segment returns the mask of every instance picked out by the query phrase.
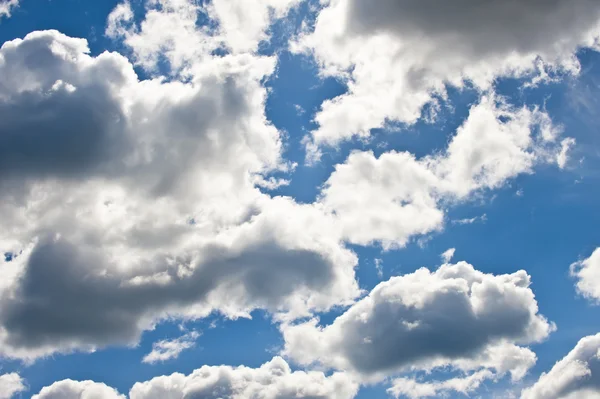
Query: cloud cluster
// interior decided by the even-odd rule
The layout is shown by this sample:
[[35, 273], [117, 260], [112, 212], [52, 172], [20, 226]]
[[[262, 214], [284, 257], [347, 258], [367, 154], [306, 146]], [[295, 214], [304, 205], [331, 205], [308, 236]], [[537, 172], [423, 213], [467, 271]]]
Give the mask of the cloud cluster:
[[368, 244], [378, 241], [386, 248], [402, 246], [413, 236], [425, 234], [441, 229], [444, 222], [444, 207], [454, 202], [468, 199], [474, 193], [482, 190], [498, 188], [517, 175], [532, 172], [534, 166], [543, 163], [555, 163], [557, 155], [565, 150], [558, 141], [561, 131], [559, 127], [554, 126], [548, 114], [539, 109], [519, 108], [512, 107], [496, 96], [491, 95], [482, 98], [480, 102], [472, 107], [468, 117], [458, 129], [445, 151], [418, 159], [412, 153], [391, 151], [384, 153], [377, 159], [371, 151], [354, 151], [343, 164], [338, 165], [325, 184], [320, 201], [329, 210], [335, 213], [343, 230], [345, 239], [357, 244]]
[[520, 77], [538, 75], [536, 82], [557, 73], [577, 73], [580, 67], [574, 53], [581, 47], [597, 47], [600, 34], [600, 4], [593, 0], [572, 0], [513, 2], [480, 2], [476, 0], [465, 0], [444, 4], [435, 1], [395, 0], [379, 0], [366, 3], [360, 0], [325, 0], [314, 25], [298, 38], [292, 49], [313, 54], [323, 74], [337, 77], [347, 82], [348, 92], [324, 103], [315, 119], [319, 126], [311, 135], [308, 148], [318, 155], [318, 146], [335, 144], [353, 136], [368, 137], [371, 129], [385, 126], [390, 120], [411, 124], [421, 119], [424, 105], [445, 99], [447, 86], [464, 87], [468, 84], [482, 90], [489, 90], [497, 77]]
[[[258, 368], [219, 366], [205, 366], [186, 376], [178, 373], [167, 376], [157, 377], [149, 381], [135, 384], [129, 392], [129, 399], [172, 399], [197, 398], [243, 399], [247, 398], [264, 399], [352, 399], [358, 391], [358, 386], [345, 375], [339, 372], [328, 377], [319, 372], [292, 371], [283, 358], [277, 357]], [[106, 385], [89, 381], [81, 382], [66, 380], [54, 384], [44, 389], [32, 399], [74, 399], [78, 398], [111, 399], [124, 399], [125, 397]]]
[[570, 268], [571, 275], [577, 279], [576, 286], [578, 292], [587, 298], [597, 301], [600, 301], [600, 248], [597, 248], [590, 257], [581, 261], [573, 263]]
[[573, 350], [558, 362], [554, 366], [548, 373], [544, 373], [532, 387], [525, 389], [521, 395], [521, 399], [595, 399], [600, 398], [600, 334], [586, 337], [580, 340]]
[[0, 214], [6, 228], [0, 232], [0, 252], [13, 254], [0, 262], [6, 276], [0, 284], [0, 355], [28, 359], [59, 351], [90, 350], [103, 345], [136, 343], [140, 333], [165, 317], [198, 318], [217, 311], [232, 317], [247, 316], [253, 309], [264, 308], [278, 314], [297, 315], [351, 301], [359, 292], [354, 276], [356, 256], [344, 246], [333, 220], [315, 205], [300, 205], [287, 198], [270, 198], [254, 186], [267, 173], [288, 168], [281, 158], [281, 136], [264, 115], [265, 90], [260, 81], [274, 71], [275, 59], [244, 54], [215, 56], [189, 81], [139, 80], [127, 59], [113, 52], [89, 57], [86, 40], [70, 38], [55, 31], [34, 32], [22, 39], [5, 43], [0, 50], [0, 138]]
[[[379, 284], [366, 298], [360, 300], [328, 326], [319, 326], [317, 320], [282, 326], [285, 342], [284, 353], [301, 364], [318, 364], [349, 372], [364, 381], [378, 380], [398, 373], [447, 367], [469, 373], [476, 372], [470, 378], [476, 381], [489, 374], [480, 374], [484, 368], [498, 376], [510, 373], [513, 379], [521, 379], [536, 360], [535, 353], [523, 346], [544, 340], [555, 327], [538, 313], [538, 306], [531, 289], [529, 276], [523, 271], [507, 275], [495, 275], [482, 273], [463, 261], [456, 264], [445, 264], [433, 272], [424, 268]], [[457, 386], [459, 381], [454, 381], [430, 387], [435, 390], [445, 390]], [[402, 379], [393, 392], [402, 392], [399, 387]]]
[[[120, 40], [132, 50], [136, 62], [148, 71], [161, 72], [159, 66], [163, 60], [168, 60], [171, 73], [194, 74], [193, 70], [202, 68], [202, 64], [216, 51], [223, 50], [235, 54], [251, 53], [256, 52], [261, 42], [269, 39], [267, 31], [275, 20], [282, 18], [301, 0], [256, 0], [249, 8], [246, 2], [239, 0], [215, 0], [205, 3], [192, 0], [144, 0], [145, 14], [141, 22], [136, 21], [131, 3], [127, 0], [117, 5], [108, 18], [106, 32], [109, 37]], [[207, 24], [198, 24], [202, 20], [211, 21]]]

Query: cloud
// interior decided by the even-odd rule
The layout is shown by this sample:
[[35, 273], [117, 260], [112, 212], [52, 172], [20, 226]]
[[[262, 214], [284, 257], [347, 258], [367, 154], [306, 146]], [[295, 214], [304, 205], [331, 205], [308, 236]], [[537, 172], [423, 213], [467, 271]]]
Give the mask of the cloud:
[[268, 122], [263, 111], [267, 92], [260, 82], [274, 71], [275, 58], [249, 55], [214, 55], [187, 81], [139, 80], [129, 60], [112, 52], [90, 57], [85, 40], [71, 38], [55, 31], [33, 32], [24, 38], [5, 43], [0, 51], [0, 146], [4, 151], [0, 160], [0, 216], [5, 227], [0, 233], [0, 252], [15, 254], [9, 261], [0, 259], [5, 277], [0, 283], [0, 355], [29, 360], [59, 352], [94, 349], [108, 345], [136, 344], [141, 333], [166, 318], [197, 319], [217, 311], [231, 318], [248, 317], [252, 309], [267, 309], [280, 319], [292, 318], [352, 301], [360, 292], [354, 274], [357, 256], [345, 247], [335, 220], [316, 205], [301, 205], [286, 197], [270, 198], [254, 185], [272, 171], [285, 171], [290, 167], [281, 159], [282, 139], [279, 131]]
[[[141, 22], [136, 21], [129, 0], [119, 4], [112, 11], [107, 20], [106, 36], [121, 41], [132, 50], [136, 63], [149, 71], [159, 72], [161, 61], [168, 61], [171, 73], [189, 75], [196, 69], [202, 68], [205, 61], [211, 59], [211, 54], [218, 50], [225, 50], [234, 54], [253, 53], [257, 51], [259, 43], [269, 39], [268, 30], [274, 21], [284, 17], [301, 0], [256, 0], [250, 8], [242, 0], [215, 0], [206, 4], [192, 0], [145, 0], [145, 15]], [[206, 19], [208, 23], [198, 24], [200, 19]]]
[[10, 399], [16, 394], [25, 391], [27, 388], [23, 379], [16, 373], [10, 373], [8, 374], [0, 375], [0, 399]]
[[319, 126], [310, 136], [309, 149], [315, 150], [324, 145], [334, 145], [353, 136], [368, 137], [371, 129], [384, 127], [390, 121], [412, 124], [421, 118], [424, 105], [445, 100], [447, 85], [461, 88], [471, 84], [478, 90], [490, 90], [498, 77], [515, 77], [548, 76], [579, 73], [579, 64], [574, 54], [581, 47], [598, 48], [600, 5], [596, 0], [560, 0], [549, 2], [542, 0], [523, 2], [489, 2], [482, 4], [475, 0], [466, 0], [445, 4], [434, 1], [382, 0], [366, 3], [359, 0], [326, 0], [318, 14], [314, 27], [309, 26], [291, 47], [296, 51], [312, 53], [320, 66], [322, 74], [338, 77], [348, 84], [348, 92], [324, 103], [315, 120]]
[[413, 273], [391, 279], [376, 286], [367, 297], [357, 302], [331, 324], [321, 327], [316, 319], [298, 324], [287, 324], [282, 326], [285, 343], [284, 354], [301, 364], [316, 364], [350, 372], [365, 381], [377, 380], [400, 373], [441, 368], [449, 368], [466, 372], [488, 369], [499, 375], [510, 373], [513, 379], [520, 379], [536, 361], [535, 353], [523, 346], [544, 340], [555, 327], [538, 313], [538, 307], [531, 289], [529, 276], [523, 271], [505, 275], [484, 274], [465, 262], [454, 264], [444, 264], [435, 272], [422, 268]]
[[600, 300], [600, 248], [597, 248], [590, 257], [584, 260], [573, 263], [570, 267], [570, 274], [577, 279], [576, 286], [578, 292], [587, 298], [598, 301]]
[[444, 263], [449, 263], [452, 259], [454, 256], [456, 249], [454, 248], [450, 248], [441, 254], [441, 259], [442, 259]]
[[17, 8], [19, 5], [19, 0], [0, 0], [0, 19], [1, 21], [2, 17], [7, 17], [7, 18], [11, 17], [11, 14], [14, 8]]
[[450, 206], [455, 202], [468, 200], [474, 193], [500, 187], [508, 180], [524, 173], [531, 173], [536, 165], [544, 163], [554, 163], [561, 148], [557, 141], [561, 131], [551, 120], [546, 113], [536, 108], [517, 108], [509, 106], [502, 98], [494, 95], [487, 95], [471, 108], [469, 116], [457, 130], [445, 151], [418, 159], [411, 153], [394, 151], [383, 153], [377, 159], [371, 151], [354, 151], [344, 163], [336, 166], [334, 171], [325, 184], [319, 200], [327, 210], [335, 213], [346, 237], [352, 243], [365, 245], [380, 241], [385, 248], [402, 247], [411, 237], [441, 230], [444, 224], [445, 214], [443, 206]]
[[196, 342], [200, 335], [197, 331], [193, 331], [180, 337], [173, 339], [168, 339], [155, 342], [152, 346], [152, 351], [146, 355], [142, 360], [143, 363], [154, 364], [159, 362], [163, 362], [174, 359], [177, 359], [181, 353], [185, 350], [193, 348], [196, 344]]
[[487, 214], [483, 214], [483, 215], [471, 218], [460, 219], [452, 221], [452, 224], [465, 225], [469, 225], [474, 223], [479, 222], [485, 223], [487, 220]]
[[457, 392], [467, 396], [472, 392], [479, 388], [482, 383], [486, 380], [494, 377], [494, 373], [488, 370], [482, 370], [473, 373], [465, 377], [456, 377], [443, 381], [421, 382], [408, 378], [399, 378], [392, 381], [393, 386], [386, 391], [397, 398], [404, 397], [411, 399], [416, 399], [434, 397], [445, 397], [450, 392]]
[[561, 145], [561, 150], [557, 157], [557, 163], [560, 169], [564, 169], [569, 161], [569, 153], [572, 148], [576, 143], [576, 140], [573, 138], [567, 138], [562, 140]]
[[64, 381], [57, 382], [48, 387], [44, 387], [40, 392], [32, 397], [32, 399], [71, 399], [90, 398], [97, 399], [125, 399], [125, 396], [118, 393], [115, 389], [111, 388], [104, 384], [91, 381], [84, 381], [62, 380]]
[[130, 393], [130, 399], [152, 399], [194, 397], [202, 398], [217, 397], [225, 399], [257, 398], [266, 399], [285, 399], [289, 398], [308, 399], [349, 399], [354, 397], [359, 387], [344, 374], [336, 373], [328, 377], [320, 372], [308, 372], [298, 371], [292, 372], [288, 364], [281, 358], [277, 357], [256, 369], [241, 367], [218, 366], [214, 367], [205, 366], [186, 376], [179, 374], [154, 378], [148, 382], [135, 384]]
[[[241, 399], [246, 398], [275, 399], [352, 399], [358, 391], [358, 385], [341, 372], [327, 376], [320, 372], [292, 371], [287, 363], [281, 357], [277, 357], [258, 368], [219, 366], [204, 366], [187, 376], [179, 373], [158, 377], [146, 382], [135, 383], [129, 394], [129, 399], [166, 399], [199, 398]], [[65, 380], [45, 388], [32, 399], [70, 399], [83, 398], [106, 399], [125, 399], [124, 395], [119, 395], [117, 391], [103, 384], [88, 381], [80, 382]]]
[[600, 334], [593, 336], [589, 336], [580, 340], [573, 350], [558, 362], [554, 366], [548, 373], [544, 373], [534, 385], [524, 390], [521, 395], [521, 399], [593, 399], [600, 398]]

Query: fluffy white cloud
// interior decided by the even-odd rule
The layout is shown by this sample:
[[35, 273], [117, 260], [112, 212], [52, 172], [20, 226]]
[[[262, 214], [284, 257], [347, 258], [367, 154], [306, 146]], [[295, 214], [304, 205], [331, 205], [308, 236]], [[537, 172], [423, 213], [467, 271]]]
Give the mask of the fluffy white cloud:
[[449, 263], [452, 259], [454, 256], [456, 249], [454, 248], [450, 248], [441, 254], [441, 257], [444, 263]]
[[548, 373], [544, 373], [533, 386], [524, 390], [521, 396], [522, 399], [600, 399], [600, 334], [593, 336], [586, 337], [580, 340], [573, 350], [558, 362], [554, 366]]
[[435, 397], [445, 397], [451, 392], [456, 392], [468, 395], [479, 387], [483, 381], [494, 377], [494, 373], [489, 370], [482, 370], [473, 373], [465, 377], [457, 377], [442, 381], [420, 382], [414, 379], [406, 378], [400, 378], [393, 380], [393, 386], [386, 391], [397, 398], [404, 397], [411, 399], [415, 399]]
[[48, 387], [44, 387], [40, 392], [32, 397], [32, 399], [125, 399], [125, 396], [120, 394], [114, 389], [104, 384], [91, 381], [84, 381], [62, 380], [64, 381], [57, 382]]
[[[168, 59], [172, 73], [191, 74], [190, 69], [202, 69], [204, 61], [211, 60], [213, 51], [226, 49], [234, 54], [256, 51], [260, 42], [269, 39], [268, 30], [274, 21], [285, 16], [301, 0], [254, 0], [250, 2], [239, 0], [214, 0], [205, 4], [194, 0], [145, 0], [146, 11], [143, 20], [138, 23], [135, 19], [131, 4], [127, 1], [117, 5], [108, 18], [106, 32], [109, 37], [120, 40], [132, 50], [137, 63], [150, 71], [157, 71], [162, 60]], [[198, 24], [201, 18], [211, 22]]]
[[173, 339], [167, 339], [156, 342], [153, 344], [151, 352], [144, 356], [141, 362], [152, 364], [178, 358], [181, 353], [185, 350], [193, 348], [196, 344], [196, 342], [200, 334], [195, 330], [180, 337]]
[[393, 278], [376, 286], [368, 296], [351, 307], [330, 325], [320, 327], [317, 320], [282, 326], [285, 343], [284, 354], [303, 364], [319, 364], [352, 373], [366, 380], [377, 380], [397, 373], [446, 367], [467, 372], [489, 369], [499, 376], [509, 372], [513, 379], [520, 379], [536, 361], [535, 353], [523, 346], [544, 340], [555, 327], [539, 314], [536, 300], [531, 289], [529, 276], [523, 271], [507, 275], [484, 274], [465, 262], [454, 264], [443, 264], [435, 273], [423, 268], [411, 274]]
[[600, 248], [597, 248], [589, 258], [572, 264], [570, 268], [571, 275], [577, 279], [576, 286], [578, 292], [586, 297], [597, 301], [600, 300]]
[[289, 365], [281, 358], [277, 357], [258, 368], [219, 366], [213, 367], [205, 366], [188, 375], [176, 374], [169, 376], [158, 377], [144, 383], [136, 383], [130, 392], [130, 399], [164, 399], [203, 398], [241, 399], [247, 398], [268, 399], [350, 399], [354, 397], [358, 389], [357, 384], [350, 380], [346, 374], [336, 373], [328, 377], [320, 372], [291, 371]]
[[[286, 361], [278, 356], [258, 368], [219, 366], [204, 366], [187, 376], [179, 373], [158, 377], [146, 382], [136, 383], [129, 392], [129, 399], [181, 399], [185, 398], [210, 399], [214, 398], [225, 399], [244, 399], [248, 398], [267, 399], [352, 399], [358, 391], [358, 385], [342, 373], [335, 373], [329, 376], [319, 372], [292, 371]], [[65, 380], [42, 389], [33, 399], [125, 399], [125, 397], [106, 385], [89, 381], [80, 382]]]
[[581, 47], [597, 47], [600, 30], [600, 4], [594, 0], [573, 0], [513, 2], [489, 2], [482, 4], [476, 0], [465, 0], [444, 4], [435, 1], [395, 0], [380, 0], [369, 2], [358, 0], [324, 0], [314, 26], [298, 38], [292, 49], [313, 53], [324, 74], [339, 77], [348, 83], [348, 92], [323, 104], [315, 119], [319, 126], [311, 135], [309, 146], [314, 152], [322, 145], [332, 145], [352, 136], [367, 137], [373, 128], [382, 127], [389, 121], [398, 121], [410, 124], [421, 118], [423, 106], [446, 96], [446, 84], [464, 88], [466, 81], [483, 91], [492, 87], [497, 76], [520, 77], [536, 73], [543, 77], [554, 72], [578, 73], [579, 64], [574, 54]]
[[562, 149], [557, 141], [561, 132], [552, 122], [547, 114], [539, 109], [513, 108], [495, 95], [482, 97], [480, 102], [472, 107], [468, 117], [458, 129], [445, 151], [419, 159], [407, 152], [387, 152], [376, 158], [372, 152], [354, 151], [343, 164], [337, 165], [334, 172], [325, 184], [320, 200], [326, 209], [335, 213], [346, 237], [351, 243], [368, 244], [379, 241], [385, 248], [403, 246], [412, 236], [425, 234], [442, 228], [444, 220], [444, 207], [458, 200], [464, 200], [477, 191], [500, 187], [509, 179], [523, 173], [530, 173], [536, 164], [555, 162]]
[[8, 374], [0, 375], [0, 399], [11, 399], [16, 393], [22, 392], [26, 390], [25, 381], [16, 373], [10, 373]]
[[71, 38], [54, 31], [30, 33], [25, 39], [5, 43], [0, 50], [0, 214], [4, 227], [0, 232], [0, 252], [14, 254], [12, 261], [0, 260], [4, 272], [0, 287], [0, 355], [29, 359], [59, 351], [89, 350], [108, 344], [135, 344], [141, 332], [166, 317], [200, 318], [216, 310], [230, 317], [248, 316], [253, 309], [265, 308], [281, 317], [292, 317], [353, 300], [359, 292], [354, 276], [356, 256], [342, 245], [340, 232], [333, 219], [316, 205], [300, 205], [287, 198], [270, 198], [253, 185], [271, 171], [289, 168], [281, 159], [281, 136], [264, 115], [265, 90], [260, 81], [274, 71], [274, 58], [245, 55], [213, 56], [187, 81], [139, 80], [127, 59], [113, 52], [90, 57], [85, 40]]
[[11, 13], [14, 8], [18, 7], [19, 3], [19, 0], [0, 0], [0, 19], [3, 17], [10, 17]]

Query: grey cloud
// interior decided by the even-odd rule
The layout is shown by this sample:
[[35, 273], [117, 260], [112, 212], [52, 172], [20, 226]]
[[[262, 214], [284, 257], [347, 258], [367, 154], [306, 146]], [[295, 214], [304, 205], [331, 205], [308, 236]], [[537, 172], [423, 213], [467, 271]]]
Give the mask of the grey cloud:
[[[8, 335], [6, 342], [11, 348], [34, 350], [53, 345], [68, 348], [74, 344], [85, 347], [135, 343], [143, 329], [148, 328], [153, 318], [193, 305], [203, 305], [210, 309], [209, 295], [220, 289], [223, 295], [229, 296], [229, 306], [237, 302], [240, 308], [263, 306], [276, 311], [288, 296], [304, 288], [317, 291], [326, 289], [332, 280], [330, 261], [315, 252], [283, 248], [275, 243], [263, 243], [234, 254], [225, 247], [213, 246], [201, 249], [205, 260], [196, 263], [191, 259], [177, 259], [190, 270], [190, 275], [183, 277], [178, 276], [179, 269], [166, 269], [166, 259], [157, 259], [168, 272], [170, 281], [166, 283], [157, 281], [140, 284], [125, 284], [123, 277], [101, 274], [106, 268], [106, 261], [100, 253], [86, 253], [66, 242], [56, 241], [38, 244], [30, 255], [25, 273], [14, 298], [1, 300], [0, 322]], [[137, 279], [144, 276], [136, 274]]]
[[[282, 327], [286, 343], [285, 353], [303, 363], [317, 362], [332, 367], [353, 371], [367, 377], [380, 376], [411, 368], [425, 368], [449, 365], [465, 369], [484, 367], [495, 368], [500, 374], [509, 371], [517, 378], [522, 377], [523, 367], [531, 366], [531, 351], [514, 346], [538, 341], [545, 338], [553, 328], [538, 311], [533, 294], [529, 287], [529, 278], [523, 270], [511, 275], [492, 276], [476, 271], [472, 266], [463, 262], [455, 265], [442, 265], [435, 273], [423, 268], [412, 274], [394, 278], [377, 286], [366, 298], [358, 302], [330, 325], [320, 328], [311, 323]], [[527, 364], [514, 364], [508, 367], [505, 361], [491, 354], [495, 352], [508, 358], [520, 353]], [[493, 349], [506, 345], [502, 350]]]
[[[561, 41], [572, 39], [571, 35], [593, 28], [598, 24], [600, 17], [600, 4], [593, 0], [531, 0], [527, 1], [475, 0], [462, 0], [449, 2], [410, 0], [380, 0], [372, 2], [349, 0], [346, 24], [350, 33], [361, 34], [371, 34], [378, 31], [392, 32], [402, 39], [414, 39], [425, 38], [442, 43], [453, 43], [449, 51], [460, 51], [477, 58], [492, 53], [510, 54], [515, 51], [521, 53], [552, 53]], [[575, 37], [576, 41], [582, 37]]]

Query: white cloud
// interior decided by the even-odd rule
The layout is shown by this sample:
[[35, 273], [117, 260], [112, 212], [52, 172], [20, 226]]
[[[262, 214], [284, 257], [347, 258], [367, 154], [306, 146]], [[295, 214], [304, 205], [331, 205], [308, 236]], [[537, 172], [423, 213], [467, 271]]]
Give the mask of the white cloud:
[[556, 161], [560, 169], [564, 169], [569, 161], [569, 153], [572, 148], [576, 143], [576, 140], [573, 138], [564, 138], [561, 143], [561, 150], [557, 156]]
[[16, 373], [10, 373], [8, 374], [0, 375], [0, 399], [10, 399], [16, 394], [25, 391], [27, 388], [23, 379]]
[[44, 387], [40, 392], [32, 397], [32, 399], [126, 399], [124, 395], [119, 394], [116, 390], [104, 384], [91, 381], [84, 381], [62, 380], [64, 381], [57, 382], [48, 387]]
[[19, 1], [21, 0], [0, 0], [0, 20], [4, 17], [11, 17], [11, 12], [12, 14], [13, 9], [19, 6]]
[[521, 399], [600, 399], [600, 334], [593, 336], [589, 336], [580, 340], [573, 350], [558, 362], [554, 366], [548, 373], [544, 373], [533, 386], [524, 390], [521, 395]]
[[368, 137], [372, 128], [384, 127], [389, 120], [412, 124], [421, 118], [424, 105], [446, 97], [446, 85], [462, 87], [468, 82], [480, 90], [489, 90], [497, 77], [520, 77], [535, 74], [542, 76], [557, 73], [579, 73], [579, 64], [574, 53], [581, 47], [597, 47], [600, 30], [600, 4], [594, 0], [563, 0], [551, 2], [540, 0], [525, 2], [493, 2], [483, 5], [474, 0], [464, 0], [457, 3], [440, 4], [436, 1], [380, 0], [366, 3], [360, 0], [325, 0], [313, 28], [307, 30], [292, 47], [296, 51], [309, 52], [315, 56], [323, 74], [337, 76], [348, 83], [348, 92], [331, 100], [325, 101], [315, 119], [319, 126], [311, 135], [308, 145], [313, 152], [323, 145], [334, 145], [353, 136]]
[[[187, 75], [193, 73], [191, 69], [202, 69], [205, 62], [210, 61], [215, 50], [226, 48], [234, 54], [255, 53], [260, 42], [269, 39], [268, 30], [275, 20], [285, 17], [292, 7], [298, 4], [300, 0], [253, 0], [251, 5], [242, 0], [214, 0], [204, 5], [197, 0], [145, 0], [146, 10], [144, 18], [139, 24], [135, 21], [130, 2], [126, 1], [116, 6], [109, 16], [107, 22], [106, 35], [114, 39], [119, 39], [132, 50], [136, 62], [149, 71], [157, 72], [162, 59], [169, 60], [171, 73]], [[208, 24], [197, 24], [200, 18], [206, 19], [217, 26], [213, 28]]]
[[282, 326], [285, 343], [284, 354], [301, 364], [317, 364], [349, 372], [367, 381], [377, 380], [400, 373], [416, 370], [430, 370], [443, 367], [468, 372], [489, 369], [499, 376], [510, 373], [513, 379], [520, 379], [536, 361], [535, 353], [523, 346], [544, 340], [555, 327], [539, 314], [536, 300], [531, 289], [529, 276], [523, 271], [507, 275], [484, 274], [465, 262], [454, 264], [443, 264], [435, 273], [423, 268], [411, 274], [393, 278], [376, 286], [367, 297], [357, 302], [331, 324], [323, 327], [319, 326], [316, 320], [298, 324], [287, 324]]
[[[129, 399], [171, 399], [194, 398], [243, 399], [249, 398], [264, 399], [352, 399], [358, 391], [358, 385], [342, 373], [335, 373], [329, 376], [319, 372], [292, 371], [287, 363], [281, 357], [277, 357], [258, 368], [219, 366], [204, 366], [188, 375], [177, 373], [167, 376], [156, 377], [149, 381], [136, 383], [129, 392]], [[117, 391], [103, 384], [88, 381], [80, 382], [65, 380], [45, 388], [32, 399], [125, 399], [124, 395], [119, 395]]]
[[180, 337], [173, 339], [167, 339], [156, 342], [153, 344], [151, 352], [144, 356], [142, 360], [143, 363], [154, 364], [159, 362], [163, 362], [174, 359], [177, 359], [181, 353], [185, 350], [193, 348], [196, 344], [196, 342], [200, 335], [197, 331], [193, 331]]
[[557, 155], [561, 150], [557, 141], [560, 131], [552, 122], [546, 113], [536, 108], [512, 108], [497, 96], [489, 95], [482, 98], [480, 102], [472, 107], [468, 117], [459, 128], [444, 152], [417, 159], [410, 153], [393, 151], [384, 153], [377, 159], [372, 152], [353, 151], [345, 163], [336, 166], [335, 170], [325, 184], [319, 200], [327, 210], [335, 213], [346, 237], [352, 243], [364, 245], [381, 242], [385, 248], [404, 246], [410, 238], [440, 230], [443, 226], [445, 215], [443, 207], [458, 201], [468, 200], [471, 195], [478, 191], [497, 188], [505, 184], [507, 180], [524, 173], [531, 173], [535, 165], [542, 163], [554, 163]]
[[435, 397], [445, 397], [451, 392], [456, 392], [467, 396], [472, 392], [479, 388], [486, 379], [490, 379], [494, 377], [494, 373], [489, 370], [481, 370], [464, 377], [457, 377], [442, 381], [420, 382], [414, 379], [406, 378], [393, 379], [393, 386], [386, 391], [397, 398], [404, 397], [411, 399], [415, 399]]
[[463, 225], [467, 225], [479, 222], [481, 222], [485, 223], [487, 220], [487, 214], [482, 214], [484, 215], [474, 217], [472, 218], [467, 218], [455, 220], [452, 221], [453, 224]]
[[577, 279], [576, 286], [578, 292], [587, 298], [597, 301], [600, 301], [600, 248], [597, 248], [589, 258], [572, 264], [570, 268], [571, 275]]
[[444, 263], [449, 263], [452, 259], [454, 256], [456, 249], [454, 248], [450, 248], [441, 254], [441, 257]]
[[350, 380], [345, 374], [336, 373], [328, 377], [320, 372], [308, 372], [298, 371], [292, 372], [288, 364], [281, 358], [277, 357], [258, 368], [219, 366], [213, 367], [205, 366], [188, 375], [177, 374], [155, 378], [147, 382], [135, 384], [130, 392], [129, 399], [175, 399], [192, 397], [205, 398], [240, 399], [249, 398], [272, 399], [294, 398], [303, 399], [350, 399], [354, 397], [358, 389], [357, 384]]
[[288, 198], [272, 198], [255, 187], [255, 183], [271, 172], [290, 168], [281, 160], [282, 142], [280, 132], [267, 121], [264, 111], [266, 91], [260, 82], [274, 71], [275, 58], [246, 55], [213, 56], [189, 81], [139, 80], [127, 59], [113, 52], [89, 57], [86, 40], [70, 38], [55, 31], [30, 33], [25, 39], [5, 43], [0, 51], [0, 190], [0, 215], [6, 228], [0, 230], [0, 252], [17, 254], [10, 262], [0, 259], [5, 277], [0, 283], [0, 355], [31, 360], [57, 351], [90, 350], [108, 345], [136, 343], [141, 333], [165, 318], [200, 318], [216, 310], [230, 317], [247, 317], [253, 309], [265, 308], [280, 318], [292, 318], [352, 301], [360, 292], [354, 276], [357, 256], [344, 247], [336, 222], [317, 205], [300, 205]]

